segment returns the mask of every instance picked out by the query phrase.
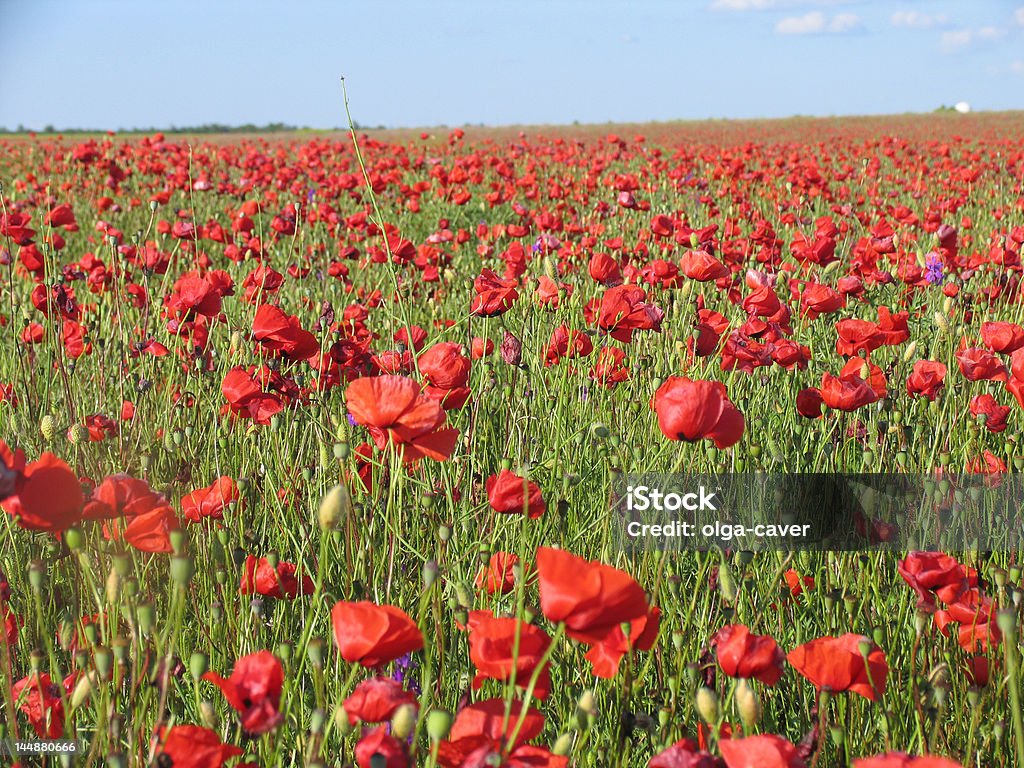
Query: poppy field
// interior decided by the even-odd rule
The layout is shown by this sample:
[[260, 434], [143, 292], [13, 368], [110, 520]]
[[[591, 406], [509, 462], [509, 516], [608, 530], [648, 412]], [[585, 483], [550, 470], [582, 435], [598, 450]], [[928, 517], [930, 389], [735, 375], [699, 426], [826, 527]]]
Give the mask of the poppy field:
[[956, 476], [977, 475], [991, 485], [1024, 468], [1024, 292], [1024, 118], [1017, 113], [866, 120], [508, 131], [448, 131], [190, 140], [176, 135], [21, 136], [0, 140], [0, 725], [6, 741], [74, 739], [76, 751], [10, 758], [25, 764], [194, 768], [245, 766], [692, 768], [1024, 766], [1020, 644], [1022, 569], [1019, 550], [884, 551], [873, 546], [899, 534], [899, 520], [864, 518], [860, 551], [624, 551], [610, 505], [617, 481], [634, 473], [896, 473], [932, 477], [938, 506], [957, 493]]

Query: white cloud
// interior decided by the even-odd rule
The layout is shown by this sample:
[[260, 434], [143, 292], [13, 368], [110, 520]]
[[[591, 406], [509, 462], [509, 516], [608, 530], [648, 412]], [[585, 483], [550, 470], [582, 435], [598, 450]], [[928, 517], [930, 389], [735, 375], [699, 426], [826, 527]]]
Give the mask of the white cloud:
[[973, 39], [973, 32], [969, 29], [960, 29], [946, 32], [943, 33], [940, 39], [940, 45], [943, 51], [949, 53], [960, 50], [970, 45]]
[[990, 42], [1006, 36], [1006, 30], [991, 26], [977, 28], [966, 28], [944, 32], [940, 39], [940, 46], [944, 53], [954, 53], [965, 49], [979, 42]]
[[1010, 64], [1010, 71], [1015, 74], [1020, 75], [1024, 75], [1024, 60], [1016, 60]]
[[835, 34], [844, 34], [856, 30], [860, 25], [860, 21], [859, 17], [851, 13], [843, 13], [835, 16], [828, 25], [828, 32]]
[[1015, 23], [1019, 26], [1024, 26], [1024, 5], [1016, 9], [1014, 13], [1014, 19]]
[[892, 14], [890, 19], [892, 26], [921, 29], [946, 26], [949, 22], [949, 18], [944, 14], [927, 14], [916, 11], [897, 11]]
[[734, 11], [765, 10], [775, 7], [777, 0], [713, 0], [711, 7], [712, 10], [729, 10]]
[[844, 4], [850, 0], [713, 0], [709, 6], [711, 10], [733, 11], [760, 11], [774, 9], [792, 8], [802, 6], [831, 6]]
[[788, 17], [778, 22], [775, 29], [778, 34], [785, 35], [845, 34], [854, 31], [860, 27], [861, 23], [859, 17], [851, 13], [842, 13], [828, 19], [821, 11], [813, 11], [801, 16]]

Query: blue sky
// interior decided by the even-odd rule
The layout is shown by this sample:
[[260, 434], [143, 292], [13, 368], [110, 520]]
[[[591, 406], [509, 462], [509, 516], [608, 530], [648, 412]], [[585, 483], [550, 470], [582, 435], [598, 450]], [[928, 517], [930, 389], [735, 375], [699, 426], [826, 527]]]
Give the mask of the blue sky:
[[275, 0], [174, 0], [0, 0], [0, 72], [0, 126], [110, 128], [282, 122], [316, 128], [344, 125], [339, 76], [345, 75], [354, 119], [365, 125], [412, 126], [594, 122], [766, 116], [867, 114], [925, 111], [962, 101], [986, 110], [1024, 108], [1024, 0], [521, 0], [517, 2], [434, 0]]

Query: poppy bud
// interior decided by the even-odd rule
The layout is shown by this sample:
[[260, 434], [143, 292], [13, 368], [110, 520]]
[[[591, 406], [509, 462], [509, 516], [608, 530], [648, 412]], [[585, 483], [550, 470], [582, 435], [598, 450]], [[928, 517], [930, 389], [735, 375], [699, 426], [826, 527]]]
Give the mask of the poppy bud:
[[432, 560], [427, 560], [422, 567], [422, 574], [424, 589], [430, 589], [435, 582], [439, 571], [439, 567], [436, 561]]
[[108, 768], [127, 768], [128, 764], [127, 757], [122, 753], [115, 753], [108, 756], [106, 763]]
[[434, 709], [427, 715], [426, 726], [427, 733], [432, 741], [439, 742], [446, 738], [450, 730], [452, 722], [452, 717], [448, 712], [438, 709]]
[[71, 696], [70, 702], [72, 709], [76, 709], [84, 704], [88, 701], [92, 691], [94, 683], [94, 671], [81, 676], [76, 684]]
[[459, 581], [454, 585], [456, 599], [460, 606], [468, 610], [472, 609], [473, 605], [473, 593], [471, 587], [463, 581]]
[[201, 721], [206, 728], [215, 729], [218, 727], [219, 723], [217, 715], [213, 705], [209, 700], [204, 700], [200, 702], [199, 708]]
[[717, 694], [711, 689], [707, 687], [701, 687], [697, 692], [695, 699], [695, 703], [697, 711], [702, 720], [709, 726], [717, 726], [719, 719], [719, 702]]
[[311, 664], [317, 669], [322, 668], [324, 657], [324, 643], [322, 639], [314, 637], [309, 642], [307, 649], [307, 656]]
[[89, 431], [83, 424], [75, 424], [69, 428], [67, 435], [68, 440], [74, 445], [79, 445], [89, 441]]
[[559, 736], [552, 748], [552, 753], [557, 756], [567, 756], [571, 753], [574, 739], [574, 733], [570, 731]]
[[933, 315], [934, 323], [939, 330], [943, 332], [949, 332], [950, 328], [950, 325], [946, 317], [943, 313], [936, 311]]
[[187, 535], [185, 529], [177, 528], [169, 531], [169, 539], [173, 550], [175, 554], [181, 554], [187, 541]]
[[194, 680], [198, 680], [209, 670], [209, 659], [207, 655], [198, 651], [192, 653], [189, 664], [190, 672]]
[[761, 704], [756, 693], [746, 680], [741, 678], [738, 683], [735, 694], [735, 700], [745, 731], [752, 732], [759, 721], [761, 716]]
[[64, 532], [64, 539], [66, 544], [71, 551], [77, 551], [84, 545], [84, 533], [79, 527], [73, 527]]
[[29, 565], [28, 574], [29, 582], [31, 587], [34, 592], [39, 592], [43, 588], [46, 572], [45, 564], [40, 560], [36, 559], [31, 561]]
[[155, 624], [155, 609], [151, 602], [142, 602], [136, 609], [136, 620], [141, 630], [144, 635], [149, 635]]
[[190, 557], [178, 555], [171, 559], [170, 568], [171, 576], [175, 583], [183, 587], [189, 584], [194, 574], [195, 569], [193, 561]]
[[95, 668], [101, 679], [108, 679], [112, 668], [113, 658], [110, 649], [103, 646], [97, 646], [94, 650], [94, 657], [93, 657]]
[[106, 599], [109, 604], [115, 604], [120, 594], [121, 582], [121, 577], [116, 569], [112, 568], [106, 581], [105, 588]]
[[520, 365], [522, 361], [522, 342], [512, 333], [505, 331], [500, 347], [500, 351], [503, 361], [509, 365], [516, 366]]
[[351, 733], [354, 727], [349, 719], [348, 714], [344, 708], [340, 705], [335, 708], [333, 717], [335, 726], [338, 730], [341, 736], [344, 737]]
[[51, 414], [46, 414], [41, 418], [39, 426], [40, 431], [44, 439], [48, 442], [52, 441], [56, 434], [57, 426], [55, 417]]
[[311, 713], [310, 722], [310, 733], [314, 735], [319, 735], [322, 733], [326, 715], [323, 710], [319, 708], [315, 708]]
[[1017, 621], [1016, 612], [1011, 609], [1003, 609], [998, 612], [996, 618], [996, 622], [1000, 632], [1003, 634], [1005, 641], [1011, 644], [1015, 643], [1017, 632]]
[[830, 736], [833, 743], [837, 746], [843, 746], [845, 741], [845, 732], [842, 726], [838, 725], [832, 725], [830, 728]]
[[321, 529], [325, 531], [334, 529], [351, 514], [352, 508], [351, 498], [347, 488], [343, 485], [339, 484], [330, 489], [321, 502], [318, 514], [318, 519]]
[[392, 718], [391, 723], [392, 735], [401, 740], [407, 739], [413, 732], [416, 726], [418, 706], [409, 702], [399, 707], [395, 712]]
[[730, 569], [727, 564], [723, 563], [719, 566], [718, 577], [719, 575], [719, 586], [723, 599], [731, 603], [736, 599], [736, 586]]

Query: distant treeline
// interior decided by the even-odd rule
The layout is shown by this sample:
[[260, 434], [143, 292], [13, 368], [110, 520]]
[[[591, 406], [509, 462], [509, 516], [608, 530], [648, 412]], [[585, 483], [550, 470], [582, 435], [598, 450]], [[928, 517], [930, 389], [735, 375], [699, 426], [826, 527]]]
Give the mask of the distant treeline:
[[[219, 123], [208, 123], [197, 126], [177, 126], [122, 129], [117, 130], [117, 134], [152, 134], [156, 133], [175, 134], [253, 133], [271, 133], [320, 130], [341, 131], [347, 128], [317, 129], [296, 126], [280, 122], [275, 122], [262, 125], [248, 123], [240, 125], [231, 125]], [[12, 130], [0, 125], [0, 134], [21, 134], [29, 132], [71, 134], [88, 134], [105, 133], [108, 129], [92, 128], [57, 128], [49, 124], [39, 130], [20, 125]], [[371, 128], [369, 126], [363, 126], [356, 122], [355, 129]], [[380, 129], [385, 126], [375, 126]]]

